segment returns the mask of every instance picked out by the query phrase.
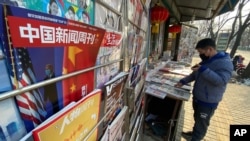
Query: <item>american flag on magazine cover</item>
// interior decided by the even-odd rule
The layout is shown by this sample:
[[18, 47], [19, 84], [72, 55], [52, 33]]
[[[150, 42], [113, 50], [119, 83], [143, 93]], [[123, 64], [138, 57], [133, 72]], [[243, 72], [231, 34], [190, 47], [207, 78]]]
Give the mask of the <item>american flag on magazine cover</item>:
[[[20, 88], [34, 83], [36, 82], [31, 61], [29, 55], [28, 51], [24, 48], [20, 48], [16, 49], [10, 48], [8, 43], [6, 27], [5, 22], [2, 11], [1, 9], [0, 20], [1, 21], [0, 28], [0, 32], [2, 40], [2, 45], [3, 53], [6, 57], [7, 65], [8, 72], [11, 79], [12, 83], [14, 89]], [[17, 106], [20, 112], [21, 118], [23, 119], [27, 132], [31, 131], [32, 130], [45, 119], [46, 113], [40, 93], [38, 90], [33, 90], [28, 92], [27, 92], [17, 96], [16, 97]]]
[[[17, 104], [20, 111], [21, 117], [26, 121], [25, 125], [27, 130], [29, 131], [31, 130], [45, 120], [46, 114], [47, 114], [44, 107], [43, 100], [41, 96], [41, 94], [38, 89], [34, 89], [34, 90], [26, 92], [20, 95], [17, 95], [16, 98]], [[36, 83], [36, 80], [35, 75], [33, 69], [32, 63], [29, 56], [27, 49], [23, 48], [16, 48], [18, 49], [13, 49], [13, 59], [11, 62], [12, 70], [11, 75], [12, 83], [14, 87], [14, 89], [23, 87]], [[11, 57], [7, 57], [10, 58], [11, 60]], [[30, 124], [27, 123], [29, 122]]]

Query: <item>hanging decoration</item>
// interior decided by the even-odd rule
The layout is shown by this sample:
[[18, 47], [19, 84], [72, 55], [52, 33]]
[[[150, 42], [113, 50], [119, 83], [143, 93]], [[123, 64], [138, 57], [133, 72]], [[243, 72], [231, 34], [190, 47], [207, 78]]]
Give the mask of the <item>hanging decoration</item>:
[[155, 6], [150, 9], [151, 15], [152, 31], [152, 33], [158, 33], [159, 31], [159, 24], [162, 22], [166, 21], [168, 19], [169, 15], [169, 11], [158, 3]]
[[176, 38], [176, 34], [181, 32], [181, 25], [176, 24], [169, 27], [169, 33], [172, 33], [172, 38]]

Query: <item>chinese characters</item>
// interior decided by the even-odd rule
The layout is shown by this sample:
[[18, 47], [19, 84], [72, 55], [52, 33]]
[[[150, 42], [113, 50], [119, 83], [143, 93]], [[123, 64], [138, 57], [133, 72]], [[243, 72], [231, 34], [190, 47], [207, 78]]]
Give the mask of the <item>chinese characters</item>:
[[96, 38], [96, 34], [86, 32], [82, 31], [75, 30], [63, 28], [59, 26], [58, 27], [54, 27], [50, 26], [40, 25], [40, 28], [32, 27], [33, 26], [29, 23], [27, 23], [27, 26], [20, 26], [19, 29], [21, 38], [28, 38], [28, 39], [30, 43], [34, 43], [35, 38], [36, 39], [42, 41], [40, 42], [45, 44], [48, 43], [55, 43], [72, 44], [70, 43], [79, 44], [79, 43], [86, 44], [94, 44], [95, 38]]

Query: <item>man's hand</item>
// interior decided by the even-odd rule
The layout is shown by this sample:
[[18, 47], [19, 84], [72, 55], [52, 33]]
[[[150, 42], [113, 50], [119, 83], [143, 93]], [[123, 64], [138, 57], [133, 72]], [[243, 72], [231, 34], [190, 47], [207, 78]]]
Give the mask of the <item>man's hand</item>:
[[178, 87], [179, 88], [183, 86], [183, 84], [179, 82], [176, 84], [175, 83], [175, 87]]

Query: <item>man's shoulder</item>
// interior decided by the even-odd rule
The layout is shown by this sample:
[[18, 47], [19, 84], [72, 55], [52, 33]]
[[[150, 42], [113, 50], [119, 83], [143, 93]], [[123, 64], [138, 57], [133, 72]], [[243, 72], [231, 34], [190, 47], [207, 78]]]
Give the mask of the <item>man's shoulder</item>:
[[233, 68], [233, 65], [231, 59], [227, 57], [223, 58], [220, 58], [216, 59], [213, 61], [209, 63], [211, 67], [216, 68], [229, 68], [229, 69]]

